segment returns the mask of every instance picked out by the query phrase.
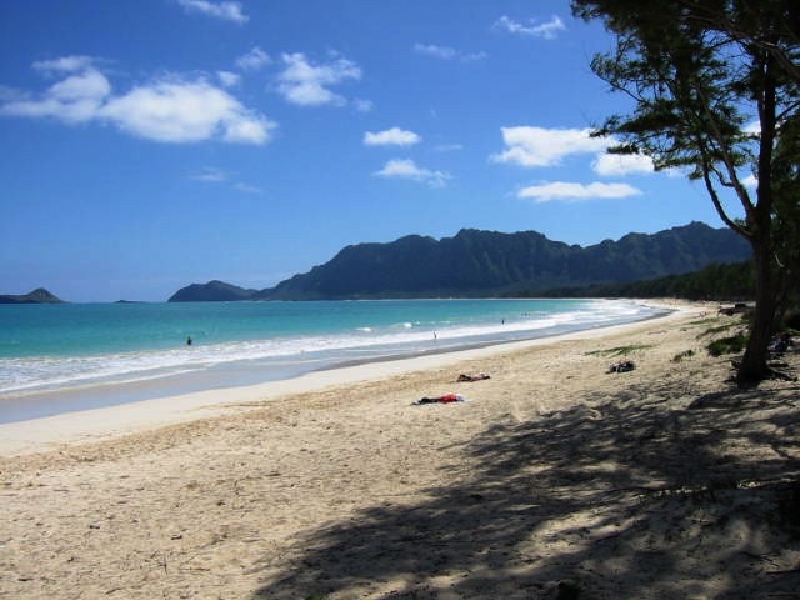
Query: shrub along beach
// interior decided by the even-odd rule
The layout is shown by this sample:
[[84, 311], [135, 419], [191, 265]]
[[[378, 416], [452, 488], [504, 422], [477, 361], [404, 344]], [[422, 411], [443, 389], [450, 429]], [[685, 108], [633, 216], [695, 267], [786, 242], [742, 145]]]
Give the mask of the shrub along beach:
[[[717, 315], [716, 305], [685, 304], [675, 313], [653, 320], [552, 338], [308, 374], [287, 384], [237, 388], [0, 426], [0, 506], [5, 521], [0, 536], [0, 597], [17, 598], [448, 598], [789, 598], [800, 588], [800, 492], [796, 484], [800, 462], [800, 397], [796, 380], [776, 378], [747, 389], [731, 384], [731, 355], [711, 356], [707, 344], [743, 329], [739, 315]], [[467, 401], [414, 406], [414, 400], [448, 394], [462, 394]], [[799, 354], [789, 351], [777, 358], [777, 370], [795, 373]], [[636, 369], [609, 372], [609, 366], [630, 360]], [[458, 382], [459, 375], [480, 373], [491, 378]]]

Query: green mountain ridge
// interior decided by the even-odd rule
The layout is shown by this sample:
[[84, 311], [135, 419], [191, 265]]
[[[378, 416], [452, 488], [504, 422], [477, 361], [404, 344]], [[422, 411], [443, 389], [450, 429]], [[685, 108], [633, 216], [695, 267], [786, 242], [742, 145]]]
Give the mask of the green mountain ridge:
[[733, 263], [748, 260], [751, 256], [750, 246], [743, 239], [727, 228], [715, 229], [698, 221], [652, 234], [630, 233], [616, 241], [608, 240], [586, 247], [550, 240], [536, 230], [511, 233], [466, 229], [440, 240], [425, 236], [409, 235], [387, 243], [362, 243], [345, 247], [329, 261], [281, 282], [272, 288], [249, 290], [219, 281], [191, 285], [178, 290], [168, 301], [293, 300], [316, 300], [444, 297], [474, 297], [530, 295], [557, 288], [563, 289], [602, 284], [619, 284], [693, 272], [714, 263]]

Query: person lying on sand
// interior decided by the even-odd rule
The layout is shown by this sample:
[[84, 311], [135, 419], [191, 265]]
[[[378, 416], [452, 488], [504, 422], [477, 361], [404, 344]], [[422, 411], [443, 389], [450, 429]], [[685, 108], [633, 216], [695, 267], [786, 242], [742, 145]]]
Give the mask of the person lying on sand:
[[439, 403], [449, 403], [461, 401], [465, 401], [466, 399], [463, 395], [459, 394], [446, 394], [441, 396], [431, 397], [424, 397], [419, 400], [411, 403], [414, 405], [419, 405]]
[[631, 371], [635, 369], [635, 365], [633, 361], [627, 360], [612, 364], [607, 372], [607, 373]]
[[771, 343], [768, 347], [768, 350], [771, 352], [782, 353], [787, 351], [789, 346], [793, 345], [793, 341], [788, 333], [782, 333], [775, 339]]
[[490, 375], [482, 373], [479, 373], [474, 375], [468, 374], [459, 374], [457, 381], [461, 382], [466, 381], [476, 381], [490, 379]]

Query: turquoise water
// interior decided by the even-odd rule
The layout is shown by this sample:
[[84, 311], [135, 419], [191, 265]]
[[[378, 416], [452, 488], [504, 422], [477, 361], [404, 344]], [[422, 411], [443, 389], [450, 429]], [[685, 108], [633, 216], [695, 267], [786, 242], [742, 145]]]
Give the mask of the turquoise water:
[[[95, 406], [121, 402], [120, 388], [107, 385], [147, 382], [152, 395], [262, 382], [292, 377], [309, 371], [362, 361], [379, 360], [538, 337], [644, 319], [654, 314], [653, 309], [628, 301], [578, 300], [387, 300], [383, 301], [92, 304], [34, 305], [0, 305], [0, 422], [11, 420], [7, 407], [30, 406], [46, 392], [70, 393], [75, 401], [64, 404], [85, 409], [79, 398], [93, 396]], [[192, 345], [186, 346], [186, 337], [192, 337]]]

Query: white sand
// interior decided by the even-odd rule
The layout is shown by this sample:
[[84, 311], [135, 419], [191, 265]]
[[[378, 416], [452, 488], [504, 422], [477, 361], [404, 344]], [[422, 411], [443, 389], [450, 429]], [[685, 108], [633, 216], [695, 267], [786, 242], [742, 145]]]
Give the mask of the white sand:
[[[730, 361], [705, 354], [709, 327], [734, 322], [729, 318], [697, 323], [697, 309], [618, 329], [587, 332], [559, 339], [317, 373], [283, 384], [214, 392], [162, 400], [2, 427], [0, 465], [0, 598], [254, 598], [347, 600], [557, 598], [559, 584], [578, 582], [581, 598], [797, 598], [800, 587], [800, 539], [792, 520], [790, 482], [800, 479], [800, 392], [796, 381], [774, 380], [743, 391], [726, 382]], [[446, 405], [410, 406], [419, 396], [462, 392], [470, 401]], [[626, 357], [636, 361], [636, 371], [606, 375], [608, 363]], [[490, 372], [490, 380], [457, 383], [458, 373]], [[790, 355], [785, 370], [798, 370], [798, 355]]]
[[[321, 389], [335, 385], [351, 384], [401, 375], [419, 370], [438, 368], [503, 352], [527, 348], [560, 341], [580, 339], [587, 340], [641, 326], [641, 322], [596, 329], [559, 336], [398, 360], [374, 362], [341, 368], [310, 373], [293, 379], [220, 390], [204, 391], [68, 413], [0, 425], [0, 457], [43, 451], [69, 444], [106, 440], [162, 426], [241, 411], [243, 405]], [[672, 305], [661, 303], [659, 307], [672, 309], [676, 312], [658, 320], [667, 323], [690, 312], [694, 314], [705, 313], [707, 308], [679, 303]]]

